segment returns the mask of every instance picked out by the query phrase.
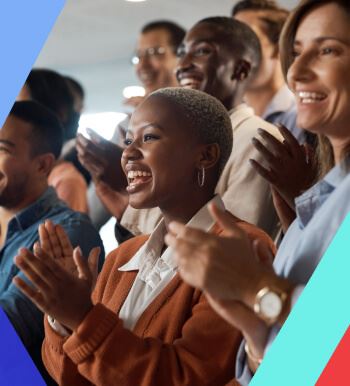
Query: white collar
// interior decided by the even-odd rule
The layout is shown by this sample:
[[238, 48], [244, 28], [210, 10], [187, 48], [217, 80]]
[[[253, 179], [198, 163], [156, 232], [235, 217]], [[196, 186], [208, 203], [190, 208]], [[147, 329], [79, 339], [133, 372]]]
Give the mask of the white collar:
[[[164, 237], [167, 232], [163, 218], [156, 227], [146, 242], [129, 261], [118, 269], [120, 271], [131, 271], [140, 270], [148, 272], [154, 265], [161, 253], [161, 250], [164, 244]], [[207, 205], [211, 202], [215, 203], [219, 208], [223, 210], [225, 209], [224, 204], [219, 195], [215, 195], [213, 199], [211, 200], [198, 211], [187, 224], [188, 226], [208, 232], [214, 224], [214, 222], [209, 213]], [[162, 255], [162, 260], [170, 269], [176, 269], [177, 267], [172, 257], [172, 249], [168, 247]]]

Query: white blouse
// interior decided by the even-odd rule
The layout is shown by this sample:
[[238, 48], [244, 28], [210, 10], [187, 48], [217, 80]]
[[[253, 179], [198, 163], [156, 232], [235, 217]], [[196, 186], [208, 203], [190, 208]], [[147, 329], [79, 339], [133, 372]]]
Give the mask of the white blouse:
[[[164, 245], [164, 238], [167, 232], [163, 218], [153, 232], [148, 240], [126, 264], [119, 268], [119, 271], [139, 271], [128, 295], [120, 311], [119, 316], [123, 321], [125, 327], [132, 330], [135, 326], [140, 317], [145, 310], [170, 282], [177, 273], [177, 267], [173, 257], [173, 251], [169, 246], [162, 252]], [[186, 225], [208, 232], [214, 224], [206, 205], [199, 210]], [[209, 202], [214, 202], [218, 207], [224, 210], [224, 205], [220, 197], [217, 195]]]
[[[141, 315], [145, 310], [170, 282], [177, 273], [177, 267], [173, 257], [173, 251], [169, 246], [162, 252], [164, 245], [164, 238], [167, 232], [163, 218], [150, 236], [148, 240], [128, 262], [119, 268], [119, 271], [139, 271], [127, 297], [120, 310], [119, 316], [123, 321], [124, 327], [130, 330], [134, 328]], [[208, 232], [214, 224], [209, 212], [206, 203], [193, 217], [187, 224], [188, 226]], [[71, 334], [58, 322], [48, 315], [48, 321], [52, 328], [62, 336], [67, 336]], [[224, 204], [219, 195], [216, 195], [210, 202], [214, 202], [220, 209], [225, 210]]]

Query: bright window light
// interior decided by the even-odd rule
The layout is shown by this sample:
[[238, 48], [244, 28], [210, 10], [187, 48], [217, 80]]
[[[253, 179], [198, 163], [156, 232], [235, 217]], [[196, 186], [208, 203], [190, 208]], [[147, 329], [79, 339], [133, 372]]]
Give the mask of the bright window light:
[[118, 243], [115, 238], [114, 233], [114, 229], [116, 222], [116, 220], [113, 216], [107, 223], [102, 226], [99, 232], [104, 246], [105, 252], [106, 257], [108, 255], [107, 254], [118, 247]]
[[123, 96], [127, 99], [133, 97], [141, 96], [141, 97], [145, 96], [145, 89], [141, 86], [128, 86], [123, 89]]
[[114, 134], [116, 127], [122, 120], [126, 118], [126, 114], [118, 112], [101, 112], [103, 113], [87, 114], [83, 114], [80, 118], [78, 132], [88, 137], [86, 129], [89, 128], [95, 131], [104, 138], [108, 140], [111, 140]]

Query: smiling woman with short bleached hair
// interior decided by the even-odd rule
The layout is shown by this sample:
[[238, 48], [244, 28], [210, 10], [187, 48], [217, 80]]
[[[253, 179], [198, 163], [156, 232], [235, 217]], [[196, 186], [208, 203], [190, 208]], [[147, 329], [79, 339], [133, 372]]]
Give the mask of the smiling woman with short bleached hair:
[[[208, 197], [212, 197], [218, 180], [232, 149], [232, 131], [229, 117], [223, 105], [215, 98], [202, 92], [180, 88], [166, 88], [153, 93], [139, 107], [132, 116], [130, 127], [126, 135], [125, 143], [126, 147], [122, 157], [122, 165], [126, 174], [129, 178], [129, 185], [127, 189], [129, 196], [129, 204], [136, 209], [159, 207], [163, 213], [173, 206], [174, 201], [181, 202], [181, 209], [177, 208], [175, 213], [171, 215], [176, 217], [185, 216], [189, 220], [196, 211], [190, 202], [196, 201], [200, 208], [208, 201]], [[158, 105], [158, 109], [154, 109], [154, 105]], [[146, 176], [140, 175], [147, 172]]]
[[[207, 206], [210, 201], [223, 208], [222, 200], [213, 194], [216, 184], [232, 144], [232, 134], [226, 110], [216, 99], [198, 91], [181, 89], [166, 89], [150, 95], [134, 112], [126, 138], [122, 166], [128, 178], [128, 190], [131, 205], [137, 208], [160, 207], [164, 218], [150, 236], [138, 236], [124, 243], [109, 255], [91, 298], [89, 293], [94, 277], [86, 263], [74, 253], [80, 275], [79, 279], [65, 272], [48, 256], [42, 260], [42, 253], [37, 251], [35, 256], [28, 252], [20, 256], [17, 262], [25, 274], [30, 277], [38, 292], [24, 284], [19, 287], [44, 311], [51, 316], [45, 318], [46, 336], [43, 347], [43, 358], [48, 371], [59, 384], [67, 385], [180, 386], [226, 385], [235, 375], [233, 366], [241, 335], [220, 319], [210, 307], [204, 294], [183, 282], [178, 273], [171, 248], [166, 247], [164, 239], [170, 221], [179, 220], [203, 231], [220, 234], [222, 227], [211, 219]], [[253, 240], [258, 240], [266, 251], [274, 252], [273, 243], [263, 231], [230, 215], [230, 222], [237, 224]], [[32, 272], [45, 272], [45, 280]]]
[[191, 127], [193, 134], [198, 136], [201, 141], [208, 144], [213, 143], [218, 143], [220, 154], [219, 164], [221, 173], [232, 151], [233, 141], [232, 127], [230, 119], [223, 104], [217, 99], [206, 93], [180, 87], [173, 87], [171, 88], [165, 88], [155, 91], [152, 95], [167, 98], [174, 104], [178, 105], [184, 112], [186, 117], [191, 123]]

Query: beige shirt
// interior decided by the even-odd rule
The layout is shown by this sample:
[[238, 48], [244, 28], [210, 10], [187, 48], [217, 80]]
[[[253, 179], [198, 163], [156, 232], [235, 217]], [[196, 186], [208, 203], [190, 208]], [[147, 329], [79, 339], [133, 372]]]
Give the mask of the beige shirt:
[[233, 150], [222, 174], [215, 191], [221, 195], [227, 209], [239, 218], [255, 225], [267, 232], [274, 239], [277, 233], [278, 227], [278, 218], [273, 205], [270, 186], [269, 183], [256, 172], [249, 163], [249, 159], [253, 159], [263, 164], [263, 156], [256, 150], [251, 141], [255, 137], [259, 137], [257, 129], [262, 128], [278, 139], [282, 140], [282, 136], [276, 127], [254, 114], [254, 110], [243, 103], [230, 111], [233, 133]]
[[[216, 192], [220, 194], [228, 211], [241, 219], [253, 224], [264, 230], [273, 238], [276, 236], [278, 228], [277, 216], [273, 206], [270, 188], [269, 185], [251, 166], [248, 160], [252, 158], [262, 163], [262, 157], [252, 144], [252, 138], [258, 136], [257, 128], [263, 128], [277, 138], [283, 139], [277, 128], [254, 114], [254, 110], [245, 104], [241, 104], [229, 112], [232, 124], [233, 134], [233, 149], [229, 159], [225, 167], [217, 186]], [[161, 218], [161, 214], [158, 208], [136, 210], [129, 206], [124, 213], [120, 223], [135, 235], [152, 233]]]
[[[162, 253], [164, 242], [164, 237], [167, 232], [164, 221], [162, 219], [153, 232], [148, 240], [130, 260], [126, 264], [119, 268], [119, 271], [139, 271], [131, 289], [119, 313], [119, 317], [123, 320], [124, 327], [132, 330], [140, 317], [144, 311], [156, 297], [160, 294], [177, 273], [177, 266], [173, 257], [173, 250], [169, 247]], [[212, 228], [214, 222], [210, 215], [206, 204], [193, 217], [187, 224], [194, 228], [203, 230], [207, 232]], [[220, 197], [217, 195], [211, 201], [215, 203], [218, 207], [224, 210], [224, 205]]]

